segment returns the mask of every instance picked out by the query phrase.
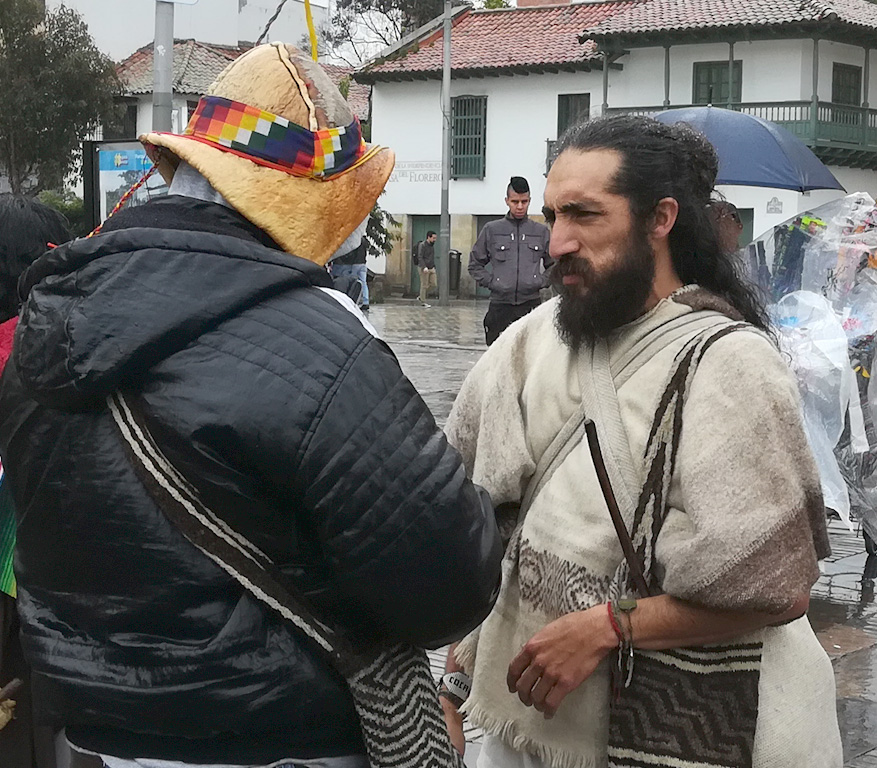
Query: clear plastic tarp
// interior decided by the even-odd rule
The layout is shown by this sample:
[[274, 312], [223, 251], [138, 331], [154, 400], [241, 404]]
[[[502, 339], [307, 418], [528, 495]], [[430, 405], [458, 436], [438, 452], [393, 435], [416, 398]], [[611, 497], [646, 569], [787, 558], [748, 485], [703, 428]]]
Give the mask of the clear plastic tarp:
[[805, 426], [819, 468], [826, 505], [837, 513], [852, 529], [859, 520], [873, 539], [877, 539], [877, 395], [875, 364], [875, 335], [877, 331], [877, 207], [868, 194], [856, 193], [806, 212], [765, 233], [742, 251], [745, 270], [765, 295], [781, 346], [796, 377], [802, 400]]

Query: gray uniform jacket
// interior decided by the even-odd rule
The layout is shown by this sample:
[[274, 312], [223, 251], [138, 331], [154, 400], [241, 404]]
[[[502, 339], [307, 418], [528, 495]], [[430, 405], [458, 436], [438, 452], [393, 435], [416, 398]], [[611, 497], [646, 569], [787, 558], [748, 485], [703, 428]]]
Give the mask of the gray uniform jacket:
[[553, 262], [548, 252], [549, 240], [549, 231], [546, 226], [528, 219], [517, 220], [508, 215], [502, 219], [491, 222], [484, 226], [471, 252], [468, 269], [477, 284], [490, 290], [492, 302], [515, 305], [538, 299], [542, 288], [548, 286], [545, 272]]

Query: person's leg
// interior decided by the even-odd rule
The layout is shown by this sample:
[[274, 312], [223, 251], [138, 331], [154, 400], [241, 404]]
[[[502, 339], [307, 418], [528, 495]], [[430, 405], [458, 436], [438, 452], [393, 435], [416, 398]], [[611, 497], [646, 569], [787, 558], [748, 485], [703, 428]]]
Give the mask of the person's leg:
[[506, 327], [521, 318], [525, 316], [535, 309], [541, 304], [541, 300], [537, 299], [517, 305], [514, 305], [511, 309]]
[[492, 345], [496, 340], [504, 328], [503, 322], [503, 318], [508, 306], [490, 301], [484, 320], [485, 339], [487, 346]]
[[361, 265], [356, 265], [356, 274], [362, 286], [361, 305], [363, 309], [367, 309], [369, 306], [369, 294], [367, 280], [367, 266], [363, 264]]
[[435, 267], [429, 271], [429, 277], [430, 289], [437, 298], [438, 295], [437, 273]]
[[427, 299], [430, 282], [430, 274], [429, 270], [419, 269], [420, 281], [420, 289], [419, 300], [421, 304], [427, 304]]

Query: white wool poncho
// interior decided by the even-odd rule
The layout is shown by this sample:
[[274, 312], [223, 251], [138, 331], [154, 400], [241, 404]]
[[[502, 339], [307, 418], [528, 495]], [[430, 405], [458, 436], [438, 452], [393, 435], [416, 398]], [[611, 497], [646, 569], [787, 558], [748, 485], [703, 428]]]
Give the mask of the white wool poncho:
[[[763, 335], [743, 330], [727, 335], [708, 351], [695, 374], [683, 416], [683, 431], [669, 498], [670, 511], [656, 546], [658, 575], [664, 592], [706, 607], [782, 613], [818, 579], [817, 558], [829, 553], [819, 481], [801, 424], [796, 387], [780, 355]], [[490, 617], [458, 648], [457, 659], [473, 676], [473, 691], [465, 706], [472, 722], [516, 749], [536, 755], [553, 768], [603, 768], [607, 760], [609, 677], [607, 662], [565, 700], [552, 720], [525, 706], [505, 688], [507, 667], [529, 638], [559, 616], [605, 602], [612, 578], [623, 557], [585, 441], [571, 450], [536, 495], [523, 523], [518, 547], [506, 556], [502, 592]], [[497, 507], [519, 505], [541, 455], [577, 408], [600, 424], [600, 411], [615, 401], [598, 374], [584, 385], [580, 382], [578, 357], [562, 342], [555, 328], [556, 299], [514, 324], [480, 359], [464, 384], [447, 424], [448, 439], [461, 453], [471, 478], [489, 491]], [[765, 629], [754, 761], [755, 768], [840, 768], [841, 758], [832, 667], [804, 617], [785, 626]], [[642, 458], [655, 410], [674, 357], [688, 338], [678, 339], [661, 348], [617, 389], [621, 421], [633, 457]], [[634, 344], [679, 315], [715, 307], [715, 298], [692, 286], [663, 301], [645, 316], [613, 333], [607, 341], [609, 370], [615, 375]]]

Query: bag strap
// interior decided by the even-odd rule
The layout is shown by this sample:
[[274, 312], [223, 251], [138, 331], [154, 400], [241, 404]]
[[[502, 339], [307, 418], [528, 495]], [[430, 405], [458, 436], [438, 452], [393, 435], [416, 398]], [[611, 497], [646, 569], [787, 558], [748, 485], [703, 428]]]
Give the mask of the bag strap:
[[162, 452], [153, 438], [142, 415], [120, 391], [107, 397], [108, 407], [121, 436], [128, 457], [137, 475], [164, 515], [182, 533], [184, 537], [239, 583], [247, 592], [291, 623], [312, 640], [335, 667], [345, 675], [357, 668], [360, 657], [336, 631], [315, 616], [292, 581], [284, 576], [268, 556], [204, 505], [195, 489], [176, 469]]
[[[690, 337], [674, 362], [671, 373], [675, 372], [686, 352], [709, 338], [691, 371], [713, 341], [730, 332], [744, 326], [715, 311], [699, 311], [674, 318], [639, 340], [620, 358], [610, 363], [607, 345], [599, 341], [592, 350], [590, 371], [594, 381], [592, 385], [585, 371], [584, 361], [579, 373], [584, 405], [589, 405], [594, 417], [590, 426], [586, 423], [585, 429], [602, 493], [624, 554], [632, 587], [643, 596], [653, 594], [649, 582], [654, 553], [653, 545], [665, 517], [668, 502], [667, 494], [657, 494], [661, 509], [649, 508], [652, 462], [647, 466], [634, 460], [621, 415], [618, 390], [659, 351], [678, 340]], [[667, 396], [665, 391], [651, 428], [646, 454], [654, 453], [654, 440], [667, 409]], [[648, 547], [642, 539], [645, 534], [642, 528], [647, 506], [658, 521], [649, 523]], [[621, 482], [620, 488], [623, 508], [619, 504], [612, 482], [612, 472]], [[608, 439], [608, 454], [601, 447], [599, 432]], [[677, 444], [672, 447], [674, 461]]]
[[593, 421], [587, 420], [584, 426], [589, 445], [590, 451], [600, 486], [626, 560], [630, 569], [632, 578], [640, 594], [644, 596], [650, 596], [651, 592], [640, 564], [637, 558], [634, 546], [617, 503], [606, 468], [599, 442], [596, 426]]

